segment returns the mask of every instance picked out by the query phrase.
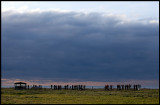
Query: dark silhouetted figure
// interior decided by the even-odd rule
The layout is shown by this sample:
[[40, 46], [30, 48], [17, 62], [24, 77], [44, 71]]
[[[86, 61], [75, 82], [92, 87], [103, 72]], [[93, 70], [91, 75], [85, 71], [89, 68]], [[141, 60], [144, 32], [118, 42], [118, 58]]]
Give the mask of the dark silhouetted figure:
[[110, 84], [110, 89], [108, 90], [112, 90], [113, 88], [112, 84], [111, 86]]

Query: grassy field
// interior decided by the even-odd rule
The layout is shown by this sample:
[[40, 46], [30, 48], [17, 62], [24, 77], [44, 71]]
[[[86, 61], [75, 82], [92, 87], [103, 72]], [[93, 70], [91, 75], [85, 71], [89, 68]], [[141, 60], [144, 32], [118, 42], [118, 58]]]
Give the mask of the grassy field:
[[109, 91], [105, 91], [101, 89], [89, 90], [82, 90], [84, 91], [76, 90], [52, 90], [48, 89], [36, 90], [15, 90], [12, 88], [1, 88], [1, 104], [159, 104], [159, 89], [144, 89], [137, 91], [130, 90], [126, 91], [125, 90], [121, 91], [115, 90]]

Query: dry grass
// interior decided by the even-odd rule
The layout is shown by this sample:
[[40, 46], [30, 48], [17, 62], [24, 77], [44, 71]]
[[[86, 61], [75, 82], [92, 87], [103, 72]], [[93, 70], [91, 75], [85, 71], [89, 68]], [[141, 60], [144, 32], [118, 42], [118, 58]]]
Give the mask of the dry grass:
[[145, 89], [137, 91], [127, 90], [129, 91], [119, 91], [115, 90], [109, 91], [105, 91], [100, 89], [94, 90], [87, 90], [83, 91], [73, 90], [51, 90], [47, 89], [37, 90], [15, 90], [12, 88], [2, 88], [1, 91], [1, 104], [159, 104], [159, 89]]

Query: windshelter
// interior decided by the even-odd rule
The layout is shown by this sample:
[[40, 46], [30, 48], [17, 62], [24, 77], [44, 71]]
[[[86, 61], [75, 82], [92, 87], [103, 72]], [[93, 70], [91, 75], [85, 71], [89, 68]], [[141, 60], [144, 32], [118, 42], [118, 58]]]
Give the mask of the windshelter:
[[15, 83], [14, 83], [16, 91], [17, 90], [21, 90], [26, 89], [27, 85], [27, 83], [23, 82], [17, 82]]

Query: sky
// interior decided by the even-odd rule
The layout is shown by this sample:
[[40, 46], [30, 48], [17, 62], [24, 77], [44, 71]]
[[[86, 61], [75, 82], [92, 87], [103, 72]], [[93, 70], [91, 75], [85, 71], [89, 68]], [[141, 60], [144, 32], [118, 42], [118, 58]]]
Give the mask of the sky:
[[1, 1], [1, 22], [2, 29], [1, 38], [1, 66], [2, 84], [5, 85], [11, 84], [16, 81], [26, 81], [30, 83], [50, 84], [53, 83], [84, 83], [88, 84], [92, 83], [101, 85], [107, 83], [114, 83], [123, 82], [128, 83], [129, 81], [133, 83], [142, 83], [145, 85], [159, 86], [159, 2], [104, 2], [106, 1], [96, 2], [55, 2], [18, 2]]

